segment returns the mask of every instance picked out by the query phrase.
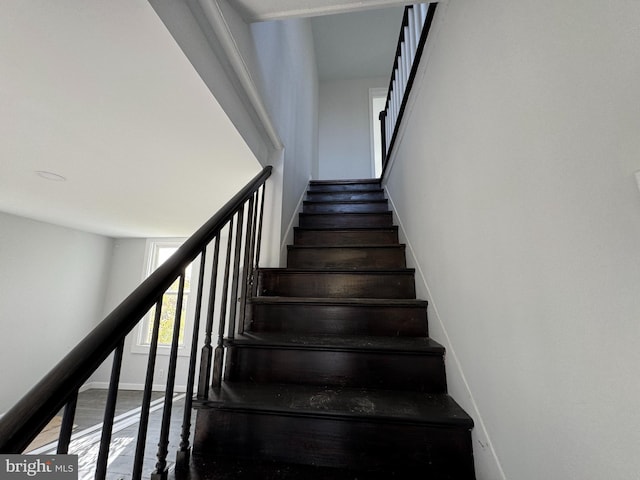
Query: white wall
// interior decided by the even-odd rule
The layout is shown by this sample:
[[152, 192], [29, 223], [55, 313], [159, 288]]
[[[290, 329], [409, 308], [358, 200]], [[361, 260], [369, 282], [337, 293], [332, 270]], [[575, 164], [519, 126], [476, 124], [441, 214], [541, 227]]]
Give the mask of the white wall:
[[474, 1], [452, 0], [441, 6], [428, 56], [427, 72], [416, 80], [419, 87], [386, 184], [417, 265], [419, 293], [430, 300], [431, 333], [448, 347], [447, 364], [450, 391], [475, 417], [474, 448], [479, 479], [552, 480], [636, 479], [640, 470], [640, 348], [640, 196], [632, 174], [640, 168], [640, 55], [640, 3], [631, 0], [604, 4], [596, 0]]
[[[154, 8], [262, 165], [272, 165], [274, 169], [267, 188], [267, 207], [264, 236], [263, 265], [276, 267], [280, 260], [281, 245], [288, 242], [281, 238], [291, 236], [299, 201], [311, 176], [317, 171], [317, 119], [318, 83], [310, 19], [297, 19], [247, 24], [235, 10], [235, 5], [225, 0], [204, 3], [205, 9], [197, 2], [175, 2], [164, 0], [149, 0]], [[252, 102], [254, 90], [247, 92], [222, 45], [231, 45], [237, 54], [241, 56], [240, 62], [251, 84], [262, 93], [261, 101], [265, 108], [268, 121], [259, 113], [264, 110]], [[220, 12], [223, 26], [217, 25], [215, 30], [206, 18], [211, 11]]]
[[[116, 307], [143, 281], [146, 268], [146, 239], [134, 238], [115, 239], [111, 264], [111, 272], [106, 290], [103, 317], [107, 316]], [[148, 358], [147, 353], [135, 352], [133, 348], [137, 340], [137, 327], [126, 337], [123, 355], [123, 362], [120, 379], [121, 388], [128, 389], [142, 389], [144, 385]], [[95, 388], [107, 388], [110, 376], [112, 363], [111, 355], [89, 380], [88, 384]], [[157, 357], [154, 383], [156, 390], [162, 390], [167, 378], [168, 355], [160, 353]], [[186, 383], [188, 364], [188, 358], [181, 356], [178, 360], [178, 368], [176, 376], [176, 386], [178, 390], [184, 391]], [[190, 337], [184, 340], [190, 344]]]
[[257, 23], [251, 25], [257, 54], [264, 100], [284, 145], [284, 150], [280, 166], [276, 165], [275, 175], [282, 175], [282, 219], [281, 236], [285, 245], [292, 234], [292, 226], [296, 220], [298, 207], [309, 180], [317, 166], [318, 104], [318, 83], [311, 25], [309, 19], [293, 19], [289, 20]]
[[0, 385], [0, 412], [4, 412], [16, 402], [102, 319], [104, 293], [107, 282], [113, 239], [27, 219], [0, 212], [0, 330], [4, 340], [0, 355]]
[[[111, 261], [112, 266], [106, 291], [104, 313], [105, 317], [127, 297], [145, 278], [147, 265], [146, 260], [147, 239], [131, 238], [115, 239]], [[125, 339], [122, 368], [120, 378], [120, 389], [142, 389], [145, 382], [149, 350], [137, 345], [139, 324]], [[191, 290], [187, 303], [186, 316], [181, 320], [185, 323], [184, 342], [185, 346], [179, 349], [175, 383], [175, 391], [185, 392], [187, 383], [189, 358], [192, 339], [197, 293], [197, 284], [200, 256], [192, 265]], [[220, 316], [227, 243], [228, 239], [228, 228], [221, 231], [214, 319], [212, 328], [214, 348], [216, 344]], [[207, 251], [203, 297], [197, 346], [199, 352], [204, 343], [211, 273], [212, 269], [214, 243], [212, 242]], [[166, 386], [169, 358], [169, 347], [159, 345], [154, 374], [153, 388], [158, 391], [164, 391]], [[113, 360], [111, 355], [87, 382], [86, 387], [107, 388]], [[228, 291], [228, 313], [231, 308], [231, 292]], [[199, 353], [195, 370], [199, 372]]]
[[[223, 0], [214, 0], [207, 2], [177, 2], [170, 0], [149, 0], [154, 9], [237, 129], [262, 166], [272, 165], [274, 169], [268, 182], [263, 237], [264, 241], [262, 256], [264, 266], [278, 266], [280, 261], [283, 185], [282, 143], [274, 129], [271, 111], [267, 112], [268, 122], [257, 110], [264, 111], [265, 99], [261, 98], [259, 102], [264, 108], [257, 108], [253, 94], [264, 86], [261, 81], [261, 69], [257, 62], [252, 27], [243, 20], [230, 2]], [[240, 78], [234, 64], [241, 63], [243, 71], [248, 74], [249, 80], [244, 76], [245, 83]], [[297, 48], [304, 49], [304, 41], [302, 45], [278, 45], [280, 51], [285, 51]], [[302, 68], [308, 59], [292, 63]], [[233, 58], [229, 57], [229, 50], [233, 50]], [[288, 73], [296, 73], [292, 68]]]
[[372, 162], [369, 99], [369, 88], [384, 88], [388, 86], [389, 79], [385, 77], [375, 77], [372, 78], [337, 80], [321, 82], [319, 90], [319, 138], [318, 142], [319, 168], [318, 179], [351, 179], [372, 177]]
[[[234, 75], [218, 39], [207, 21], [206, 16], [197, 2], [178, 2], [170, 0], [149, 0], [149, 2], [196, 70], [256, 157], [262, 166], [268, 165], [270, 147], [268, 137], [260, 128], [256, 114], [248, 105], [245, 92], [240, 88], [238, 79]], [[242, 24], [229, 9], [226, 1], [222, 1], [218, 3], [224, 11], [235, 36], [237, 45], [242, 48], [246, 47], [247, 26]], [[252, 63], [252, 53], [244, 50], [243, 54], [247, 62]]]

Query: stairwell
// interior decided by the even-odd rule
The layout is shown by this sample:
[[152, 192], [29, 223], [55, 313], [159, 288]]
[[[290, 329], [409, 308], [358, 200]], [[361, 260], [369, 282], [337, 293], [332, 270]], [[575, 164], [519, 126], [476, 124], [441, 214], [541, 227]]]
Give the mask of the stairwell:
[[447, 393], [443, 347], [428, 336], [427, 303], [416, 299], [414, 270], [406, 268], [405, 246], [398, 242], [398, 231], [378, 180], [311, 181], [294, 236], [294, 244], [288, 247], [287, 268], [259, 269], [256, 296], [251, 299], [242, 334], [226, 340], [227, 355], [221, 388], [212, 388], [207, 399], [194, 402], [197, 411], [191, 478], [384, 478], [475, 479], [471, 437], [472, 420]]

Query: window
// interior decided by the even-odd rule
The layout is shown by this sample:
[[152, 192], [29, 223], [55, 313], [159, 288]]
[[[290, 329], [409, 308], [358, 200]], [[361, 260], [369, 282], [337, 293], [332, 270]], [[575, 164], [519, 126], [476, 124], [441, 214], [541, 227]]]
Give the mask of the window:
[[[179, 278], [166, 291], [162, 300], [162, 311], [160, 322], [158, 348], [159, 352], [170, 347], [171, 343], [178, 299]], [[165, 239], [159, 240], [149, 239], [147, 243], [144, 279], [152, 273], [170, 257], [174, 254], [183, 242], [183, 239]], [[185, 282], [179, 338], [179, 348], [184, 346], [185, 336], [188, 332], [189, 314], [189, 303], [191, 283], [192, 265], [189, 265], [185, 271]], [[146, 353], [151, 342], [153, 323], [155, 316], [155, 305], [142, 321], [139, 327], [137, 341], [132, 350]]]

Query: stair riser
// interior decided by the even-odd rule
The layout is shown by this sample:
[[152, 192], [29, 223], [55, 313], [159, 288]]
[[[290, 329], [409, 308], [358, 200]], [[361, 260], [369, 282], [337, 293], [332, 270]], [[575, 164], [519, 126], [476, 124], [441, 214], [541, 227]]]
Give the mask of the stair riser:
[[446, 385], [443, 355], [410, 354], [386, 352], [311, 350], [301, 349], [245, 347], [234, 346], [227, 349], [227, 371], [226, 380], [231, 381], [247, 381], [259, 383], [291, 383], [340, 387], [353, 387], [407, 390], [429, 393], [446, 393]]
[[376, 200], [384, 200], [385, 196], [383, 190], [378, 190], [376, 191], [348, 192], [309, 192], [307, 195], [307, 200], [312, 201], [353, 201]]
[[366, 214], [351, 214], [347, 215], [337, 214], [309, 214], [301, 213], [299, 216], [299, 227], [322, 228], [355, 228], [378, 227], [392, 227], [393, 223], [391, 211], [386, 213]]
[[436, 478], [440, 480], [475, 479], [473, 462], [471, 436], [469, 430], [461, 428], [420, 425], [404, 425], [382, 422], [368, 422], [308, 417], [298, 417], [274, 414], [264, 415], [253, 413], [210, 410], [198, 410], [194, 451], [198, 455], [210, 455], [221, 458], [238, 455], [253, 458], [334, 467], [372, 470], [390, 467], [395, 469], [406, 468], [407, 476], [397, 478], [414, 478], [418, 471], [421, 478]]
[[372, 191], [379, 191], [381, 188], [379, 183], [354, 183], [350, 184], [311, 184], [308, 189], [308, 193], [321, 192], [349, 192]]
[[381, 247], [375, 248], [370, 247], [352, 248], [289, 248], [286, 265], [291, 268], [334, 268], [391, 269], [402, 268], [406, 267], [404, 248], [399, 246], [390, 248]]
[[383, 213], [389, 211], [388, 204], [386, 200], [382, 201], [361, 203], [336, 203], [322, 202], [318, 203], [314, 202], [303, 202], [303, 212], [306, 213]]
[[376, 298], [399, 299], [415, 299], [415, 286], [413, 273], [399, 274], [385, 274], [372, 272], [368, 273], [358, 272], [351, 273], [315, 272], [260, 271], [259, 276], [258, 290], [259, 294], [265, 296], [341, 298]]
[[365, 230], [361, 231], [354, 230], [350, 231], [306, 230], [294, 229], [294, 245], [390, 245], [398, 243], [398, 233], [397, 229]]
[[298, 334], [364, 335], [381, 336], [402, 336], [417, 337], [428, 336], [427, 312], [425, 307], [359, 306], [342, 305], [257, 304], [253, 306], [252, 318], [246, 326], [246, 330], [254, 332], [286, 332]]

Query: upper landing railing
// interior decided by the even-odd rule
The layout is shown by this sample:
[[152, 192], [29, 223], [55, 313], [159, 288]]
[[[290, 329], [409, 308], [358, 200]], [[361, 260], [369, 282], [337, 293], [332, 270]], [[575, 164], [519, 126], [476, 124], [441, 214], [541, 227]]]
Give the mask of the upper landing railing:
[[[179, 379], [187, 385], [183, 412], [176, 411], [182, 418], [180, 445], [176, 454], [176, 467], [187, 465], [191, 449], [191, 417], [193, 394], [206, 399], [210, 388], [217, 388], [222, 377], [224, 336], [232, 338], [236, 332], [242, 332], [247, 299], [254, 290], [254, 273], [259, 264], [265, 185], [272, 169], [267, 166], [191, 237], [117, 307], [11, 409], [0, 420], [0, 453], [21, 453], [60, 410], [64, 410], [58, 441], [51, 448], [59, 454], [74, 453], [72, 432], [79, 389], [104, 361], [112, 354], [110, 379], [96, 462], [81, 477], [93, 476], [97, 480], [106, 479], [122, 363], [125, 337], [149, 314], [152, 328], [146, 374], [140, 379], [144, 386], [135, 452], [130, 468], [132, 480], [138, 480], [144, 475], [156, 480], [166, 479], [169, 467], [168, 452], [173, 405], [181, 325], [185, 322], [182, 305], [185, 297], [186, 269], [192, 263], [199, 265], [192, 339], [183, 343], [189, 354], [187, 378]], [[152, 437], [148, 430], [152, 391], [161, 319], [169, 316], [171, 339], [160, 431]], [[154, 471], [143, 471], [145, 448], [158, 445]], [[163, 302], [164, 295], [175, 284], [179, 285], [175, 309]], [[198, 344], [201, 331], [204, 337], [200, 350]], [[196, 385], [196, 366], [199, 362], [200, 368]]]
[[405, 7], [402, 23], [401, 27], [384, 111], [380, 112], [383, 174], [389, 159], [389, 155], [393, 148], [412, 85], [436, 9], [436, 3], [420, 3]]

